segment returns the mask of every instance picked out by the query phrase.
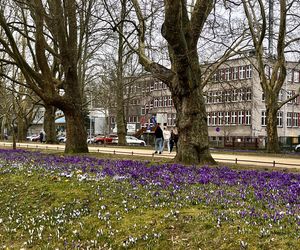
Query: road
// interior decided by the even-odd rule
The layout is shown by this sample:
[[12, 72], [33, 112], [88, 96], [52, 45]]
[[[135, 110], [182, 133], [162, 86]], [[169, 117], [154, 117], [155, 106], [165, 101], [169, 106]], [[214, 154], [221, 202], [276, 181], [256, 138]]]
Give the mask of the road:
[[[284, 157], [280, 156], [276, 157], [253, 155], [249, 155], [235, 154], [234, 152], [225, 154], [226, 153], [217, 153], [213, 152], [212, 155], [214, 159], [220, 163], [229, 163], [234, 164], [234, 163], [264, 167], [289, 168], [300, 168], [300, 158]], [[176, 152], [173, 152], [170, 154], [166, 151], [161, 154], [162, 155], [154, 154], [154, 149], [144, 148], [138, 148], [111, 146], [89, 146], [89, 152], [95, 152], [113, 154], [117, 154], [130, 155], [150, 157], [158, 158], [174, 158]], [[43, 149], [63, 151], [65, 147], [65, 144], [54, 145], [50, 144], [30, 143], [17, 143], [17, 148], [39, 149]], [[12, 148], [12, 142], [0, 142], [0, 147], [5, 147]]]

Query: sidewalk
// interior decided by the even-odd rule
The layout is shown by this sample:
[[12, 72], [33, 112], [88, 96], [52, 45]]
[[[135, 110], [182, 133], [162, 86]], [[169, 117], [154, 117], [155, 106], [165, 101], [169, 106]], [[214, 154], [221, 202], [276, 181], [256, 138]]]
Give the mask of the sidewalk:
[[[294, 158], [285, 158], [272, 156], [250, 155], [244, 155], [232, 153], [233, 154], [225, 154], [221, 153], [212, 153], [213, 158], [220, 163], [227, 163], [234, 164], [236, 163], [251, 166], [249, 165], [264, 167], [287, 168], [300, 168], [300, 159]], [[170, 159], [175, 158], [176, 152], [172, 152], [170, 155], [166, 150], [161, 154], [155, 154], [153, 149], [146, 148], [140, 147], [142, 148], [121, 147], [113, 146], [89, 146], [89, 151], [94, 152], [125, 155], [141, 156], [155, 158], [166, 158]], [[59, 144], [55, 145], [51, 144], [27, 143], [17, 143], [17, 147], [20, 148], [52, 150], [64, 151], [65, 145], [63, 144]], [[0, 147], [5, 147], [12, 148], [12, 142], [0, 142]]]

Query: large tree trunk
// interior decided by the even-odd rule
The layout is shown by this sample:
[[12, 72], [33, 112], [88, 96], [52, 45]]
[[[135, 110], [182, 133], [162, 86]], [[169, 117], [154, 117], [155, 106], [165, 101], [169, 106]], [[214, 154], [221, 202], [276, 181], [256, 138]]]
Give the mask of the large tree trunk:
[[18, 127], [17, 134], [17, 138], [18, 142], [22, 142], [22, 141], [26, 140], [27, 130], [28, 130], [28, 126], [24, 118], [20, 117], [18, 117], [17, 125]]
[[67, 138], [65, 149], [65, 153], [86, 153], [88, 152], [87, 139], [87, 134], [86, 129], [84, 123], [84, 116], [82, 112], [73, 110], [72, 111], [64, 110], [63, 109], [65, 116], [66, 120], [66, 124]]
[[55, 106], [45, 105], [44, 124], [44, 128], [46, 135], [46, 142], [52, 144], [57, 143], [56, 135], [55, 120], [55, 112], [56, 108], [54, 107]]
[[179, 162], [190, 164], [215, 163], [209, 151], [207, 120], [205, 109], [205, 105], [202, 90], [202, 78], [197, 50], [198, 41], [206, 20], [209, 14], [213, 9], [214, 1], [210, 0], [201, 0], [195, 1], [192, 12], [188, 12], [188, 6], [187, 1], [164, 0], [164, 22], [161, 31], [162, 35], [166, 40], [168, 44], [169, 54], [171, 65], [171, 70], [162, 65], [155, 63], [147, 56], [145, 39], [146, 29], [146, 24], [140, 7], [138, 1], [132, 1], [139, 20], [139, 60], [142, 65], [157, 78], [166, 83], [170, 89], [177, 113], [177, 124], [179, 135], [179, 148], [178, 153], [175, 159]]
[[267, 152], [270, 153], [279, 153], [280, 151], [278, 136], [277, 127], [277, 109], [273, 103], [268, 103], [270, 104], [266, 104], [267, 108], [266, 117], [267, 115], [267, 136], [268, 134], [267, 143]]
[[180, 103], [175, 102], [177, 113], [177, 124], [179, 136], [179, 141], [178, 145], [179, 149], [177, 154], [175, 160], [187, 164], [199, 163], [203, 164], [207, 163], [214, 164], [215, 162], [210, 153], [209, 149], [209, 145], [207, 123], [207, 115], [205, 109], [203, 97], [202, 98], [200, 87], [198, 91], [194, 91], [182, 98]]
[[[117, 73], [117, 87], [116, 91], [117, 101], [117, 113], [116, 117], [117, 127], [118, 141], [118, 145], [125, 145], [126, 143], [126, 124], [124, 108], [124, 95], [123, 68], [123, 63], [124, 45], [123, 38], [122, 34], [123, 34], [124, 23], [123, 22], [119, 25], [120, 33], [118, 39], [118, 52]], [[124, 20], [126, 15], [126, 1], [122, 0], [121, 19]]]

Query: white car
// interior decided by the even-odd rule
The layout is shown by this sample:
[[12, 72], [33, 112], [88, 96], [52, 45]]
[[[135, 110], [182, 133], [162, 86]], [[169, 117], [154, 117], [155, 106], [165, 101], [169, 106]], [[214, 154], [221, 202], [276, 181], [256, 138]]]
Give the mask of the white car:
[[300, 144], [296, 145], [294, 149], [296, 152], [300, 152]]
[[95, 137], [91, 136], [93, 137], [88, 137], [87, 139], [87, 143], [90, 144], [94, 143], [95, 141]]
[[64, 135], [60, 135], [57, 137], [57, 141], [63, 143], [67, 142], [66, 141], [66, 136]]
[[27, 136], [26, 139], [26, 140], [33, 141], [39, 141], [40, 137], [40, 135], [29, 135], [31, 136]]
[[144, 140], [141, 140], [133, 136], [126, 136], [126, 143], [129, 145], [133, 145], [146, 146], [146, 144]]
[[[146, 146], [146, 144], [144, 140], [141, 140], [133, 136], [126, 136], [126, 144], [129, 145], [142, 146]], [[118, 144], [118, 137], [114, 137], [112, 143], [117, 144]]]

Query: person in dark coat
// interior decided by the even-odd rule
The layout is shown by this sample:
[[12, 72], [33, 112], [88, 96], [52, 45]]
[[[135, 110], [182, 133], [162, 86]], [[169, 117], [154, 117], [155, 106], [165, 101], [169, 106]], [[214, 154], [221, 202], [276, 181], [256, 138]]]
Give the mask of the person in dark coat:
[[39, 139], [41, 143], [42, 143], [44, 139], [44, 135], [42, 130], [40, 133], [40, 135]]
[[160, 126], [160, 122], [159, 124], [158, 122], [154, 132], [155, 138], [155, 150], [154, 154], [158, 153], [161, 154], [163, 150], [163, 140], [164, 140], [163, 136], [163, 132]]
[[170, 139], [169, 143], [170, 147], [169, 153], [171, 153], [174, 146], [174, 143], [175, 135], [173, 130], [171, 130]]
[[178, 134], [175, 134], [173, 130], [171, 130], [170, 143], [170, 153], [171, 153], [174, 146], [176, 146], [176, 153], [177, 151], [177, 147], [178, 149], [177, 145], [178, 141]]

